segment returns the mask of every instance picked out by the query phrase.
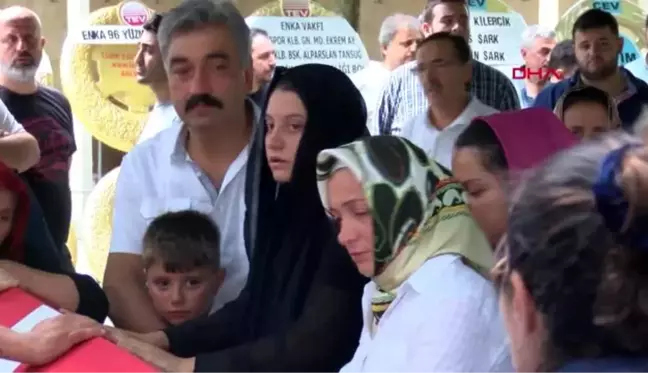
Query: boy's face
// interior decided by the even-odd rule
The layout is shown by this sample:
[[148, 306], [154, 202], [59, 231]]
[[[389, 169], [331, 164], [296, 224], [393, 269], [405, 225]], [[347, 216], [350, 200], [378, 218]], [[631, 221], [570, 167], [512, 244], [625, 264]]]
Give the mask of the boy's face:
[[563, 121], [566, 127], [576, 136], [584, 140], [589, 140], [605, 132], [613, 130], [615, 126], [609, 118], [610, 116], [608, 108], [599, 103], [589, 102], [579, 102], [573, 104], [563, 112]]
[[170, 324], [175, 325], [180, 324], [188, 320], [196, 318], [208, 312], [211, 306], [213, 298], [217, 293], [223, 281], [224, 275], [224, 270], [215, 270], [207, 266], [202, 267], [186, 272], [173, 273], [165, 271], [164, 266], [157, 260], [146, 271], [146, 285], [154, 307], [158, 313]]
[[0, 242], [4, 241], [9, 234], [12, 228], [13, 217], [15, 209], [15, 195], [11, 191], [4, 189], [0, 189]]

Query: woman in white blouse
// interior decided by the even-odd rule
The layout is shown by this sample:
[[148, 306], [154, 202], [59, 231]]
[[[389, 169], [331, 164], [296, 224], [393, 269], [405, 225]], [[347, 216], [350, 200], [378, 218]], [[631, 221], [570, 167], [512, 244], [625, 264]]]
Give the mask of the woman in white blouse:
[[347, 250], [361, 273], [373, 280], [365, 287], [363, 299], [364, 323], [359, 345], [353, 358], [342, 370], [350, 372], [427, 372], [512, 371], [505, 332], [499, 316], [496, 294], [486, 274], [492, 263], [490, 246], [470, 215], [464, 202], [464, 191], [443, 167], [428, 159], [422, 150], [405, 139], [378, 135], [337, 148], [322, 151], [319, 155], [317, 169], [318, 185], [322, 201], [339, 228], [338, 240]]

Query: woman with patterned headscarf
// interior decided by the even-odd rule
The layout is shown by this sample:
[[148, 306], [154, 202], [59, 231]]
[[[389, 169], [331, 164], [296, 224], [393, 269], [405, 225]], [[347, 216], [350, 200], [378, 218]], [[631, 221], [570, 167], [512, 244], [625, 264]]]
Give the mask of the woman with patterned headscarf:
[[372, 280], [365, 288], [363, 299], [364, 323], [359, 345], [353, 358], [342, 370], [352, 372], [418, 371], [510, 371], [511, 367], [504, 329], [499, 316], [495, 291], [486, 274], [492, 263], [491, 250], [485, 237], [470, 215], [464, 201], [464, 191], [446, 169], [426, 157], [424, 152], [406, 139], [388, 136], [376, 136], [321, 152], [318, 157], [317, 170], [318, 186], [322, 202], [339, 229], [338, 240], [346, 249], [361, 273]]

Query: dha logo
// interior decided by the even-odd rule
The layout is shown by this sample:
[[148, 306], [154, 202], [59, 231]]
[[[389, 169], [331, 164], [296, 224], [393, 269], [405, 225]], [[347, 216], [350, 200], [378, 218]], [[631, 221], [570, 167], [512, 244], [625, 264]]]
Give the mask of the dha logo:
[[536, 77], [541, 80], [549, 80], [560, 81], [564, 79], [565, 75], [563, 71], [558, 69], [548, 68], [547, 67], [534, 70], [521, 66], [523, 67], [514, 67], [512, 70], [512, 80], [524, 80]]
[[119, 13], [121, 22], [127, 25], [137, 27], [142, 26], [148, 21], [149, 17], [149, 11], [147, 7], [141, 3], [136, 1], [130, 1], [122, 4], [119, 10]]

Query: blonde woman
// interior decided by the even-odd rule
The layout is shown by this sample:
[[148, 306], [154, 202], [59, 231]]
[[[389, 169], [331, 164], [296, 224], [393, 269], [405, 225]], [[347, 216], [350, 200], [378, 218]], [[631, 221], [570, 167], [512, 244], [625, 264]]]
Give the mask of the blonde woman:
[[358, 347], [353, 358], [341, 371], [348, 372], [428, 372], [511, 371], [504, 329], [499, 316], [494, 288], [485, 274], [491, 263], [491, 249], [484, 235], [470, 215], [464, 201], [464, 190], [442, 166], [428, 159], [423, 151], [404, 138], [388, 136], [375, 136], [320, 153], [317, 166], [318, 186], [322, 202], [339, 229], [338, 240], [346, 249], [362, 275], [372, 280], [365, 288], [362, 300], [364, 323]]
[[583, 140], [587, 140], [606, 132], [620, 128], [621, 124], [617, 110], [615, 101], [604, 91], [592, 86], [581, 86], [570, 90], [565, 93], [558, 102], [554, 111], [558, 117], [572, 133]]

